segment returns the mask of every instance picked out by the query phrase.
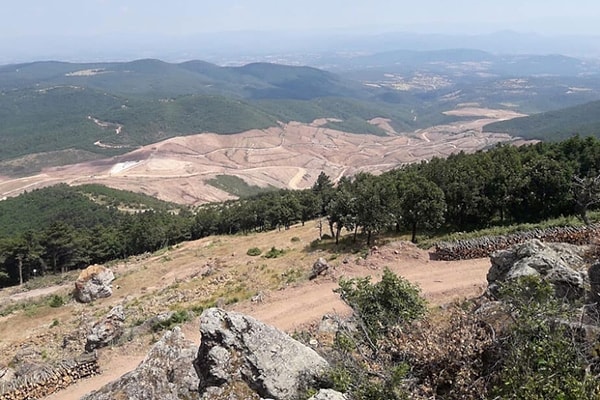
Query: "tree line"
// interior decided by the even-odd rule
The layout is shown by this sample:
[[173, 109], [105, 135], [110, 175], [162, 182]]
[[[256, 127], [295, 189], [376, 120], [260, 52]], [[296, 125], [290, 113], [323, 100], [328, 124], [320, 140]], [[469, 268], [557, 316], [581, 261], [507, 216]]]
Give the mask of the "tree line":
[[386, 231], [409, 232], [413, 241], [424, 232], [473, 230], [494, 225], [539, 221], [563, 215], [577, 215], [587, 222], [587, 211], [600, 201], [600, 140], [593, 138], [574, 137], [560, 143], [542, 143], [519, 147], [504, 145], [471, 154], [461, 153], [405, 166], [377, 175], [362, 172], [352, 177], [342, 177], [336, 185], [326, 174], [321, 173], [312, 188], [304, 190], [279, 190], [221, 203], [203, 205], [194, 210], [181, 206], [176, 209], [154, 207], [126, 213], [109, 201], [99, 202], [77, 188], [63, 185], [37, 190], [0, 202], [0, 285], [4, 286], [22, 283], [35, 275], [61, 272], [155, 250], [184, 241], [219, 234], [235, 234], [286, 228], [295, 223], [321, 218], [329, 235], [338, 243], [342, 230], [350, 231], [355, 241], [360, 234], [369, 246], [376, 234]]

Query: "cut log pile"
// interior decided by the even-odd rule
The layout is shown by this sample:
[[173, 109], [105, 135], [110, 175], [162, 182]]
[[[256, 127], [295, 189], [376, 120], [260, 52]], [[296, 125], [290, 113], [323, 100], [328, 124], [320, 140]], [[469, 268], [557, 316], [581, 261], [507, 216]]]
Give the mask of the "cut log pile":
[[584, 245], [591, 244], [600, 234], [600, 224], [587, 225], [589, 226], [577, 227], [568, 226], [564, 227], [555, 227], [543, 229], [538, 229], [499, 236], [490, 236], [478, 238], [448, 242], [441, 242], [436, 245], [436, 258], [440, 260], [451, 261], [489, 257], [492, 252], [505, 249], [515, 244], [519, 244], [531, 239], [538, 239], [545, 242], [555, 242], [568, 243], [578, 245]]
[[91, 355], [75, 360], [67, 360], [62, 362], [57, 365], [45, 366], [34, 371], [26, 376], [20, 377], [9, 383], [0, 387], [0, 400], [22, 400], [42, 398], [65, 388], [80, 379], [94, 375], [99, 374], [99, 368], [96, 357]]

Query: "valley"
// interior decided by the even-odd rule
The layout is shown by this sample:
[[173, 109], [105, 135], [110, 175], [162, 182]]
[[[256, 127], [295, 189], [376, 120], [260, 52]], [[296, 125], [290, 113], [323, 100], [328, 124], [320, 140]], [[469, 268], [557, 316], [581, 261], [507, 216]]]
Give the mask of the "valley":
[[[24, 191], [60, 183], [77, 184], [94, 183], [151, 195], [163, 200], [190, 205], [222, 201], [233, 198], [232, 194], [206, 183], [219, 175], [235, 176], [254, 186], [299, 189], [310, 188], [321, 171], [338, 180], [343, 175], [349, 176], [361, 171], [379, 173], [406, 164], [437, 157], [444, 157], [459, 151], [471, 152], [492, 147], [499, 142], [525, 143], [504, 133], [482, 133], [482, 127], [492, 122], [507, 120], [524, 115], [510, 110], [463, 107], [445, 113], [457, 117], [458, 121], [409, 132], [397, 132], [384, 118], [371, 121], [387, 132], [386, 136], [348, 133], [326, 127], [327, 119], [319, 119], [309, 124], [296, 122], [284, 123], [272, 128], [251, 130], [237, 134], [225, 135], [206, 133], [173, 138], [139, 148], [123, 155], [64, 166], [44, 168], [40, 173], [18, 178], [0, 175], [0, 198], [15, 196]], [[38, 154], [34, 157], [44, 158], [44, 154]]]

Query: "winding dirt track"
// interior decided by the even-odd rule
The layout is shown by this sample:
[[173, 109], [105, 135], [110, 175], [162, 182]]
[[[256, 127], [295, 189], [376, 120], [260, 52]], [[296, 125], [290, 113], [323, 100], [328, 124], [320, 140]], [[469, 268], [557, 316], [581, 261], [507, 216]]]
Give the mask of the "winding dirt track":
[[466, 109], [461, 112], [455, 110], [453, 115], [469, 118], [482, 117], [429, 128], [425, 131], [396, 133], [386, 120], [376, 119], [372, 122], [386, 129], [388, 136], [378, 136], [363, 134], [351, 134], [322, 127], [324, 121], [318, 120], [310, 124], [290, 123], [262, 130], [253, 130], [233, 135], [220, 135], [208, 133], [174, 138], [143, 147], [121, 156], [61, 167], [47, 168], [37, 175], [21, 178], [0, 177], [0, 198], [17, 195], [23, 191], [64, 182], [71, 184], [97, 183], [116, 188], [141, 192], [166, 200], [184, 204], [197, 204], [230, 199], [229, 194], [207, 184], [207, 181], [221, 174], [237, 176], [252, 185], [299, 189], [310, 187], [322, 171], [333, 177], [352, 175], [360, 171], [381, 172], [401, 165], [435, 157], [445, 157], [454, 152], [462, 150], [469, 152], [492, 146], [496, 143], [515, 140], [506, 134], [483, 133], [482, 128], [485, 124], [522, 115], [511, 111], [482, 109]]
[[[429, 261], [429, 253], [412, 248], [404, 252], [397, 250], [384, 248], [381, 254], [373, 254], [366, 265], [349, 264], [337, 269], [328, 277], [323, 277], [275, 292], [267, 294], [261, 303], [244, 302], [234, 307], [236, 311], [243, 312], [289, 333], [300, 330], [318, 322], [326, 314], [346, 315], [351, 311], [333, 291], [337, 286], [337, 277], [342, 275], [350, 277], [372, 275], [376, 281], [382, 272], [381, 266], [383, 262], [393, 271], [421, 287], [424, 296], [432, 304], [444, 304], [457, 300], [480, 295], [483, 291], [486, 283], [486, 275], [490, 265], [489, 258], [453, 262], [439, 261]], [[75, 400], [87, 393], [102, 386], [135, 368], [143, 358], [143, 354], [125, 355], [113, 351], [102, 355], [100, 362], [103, 374], [81, 381], [45, 399], [50, 400]], [[199, 342], [197, 320], [182, 327], [188, 339]]]

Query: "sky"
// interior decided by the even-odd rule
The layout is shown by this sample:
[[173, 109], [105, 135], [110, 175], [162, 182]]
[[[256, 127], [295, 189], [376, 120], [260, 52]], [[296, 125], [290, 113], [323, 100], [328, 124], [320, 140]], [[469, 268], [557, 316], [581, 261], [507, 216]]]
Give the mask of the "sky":
[[411, 1], [395, 0], [145, 0], [2, 0], [2, 22], [0, 26], [0, 41], [26, 37], [51, 36], [108, 36], [125, 34], [169, 36], [182, 36], [208, 32], [239, 31], [327, 31], [331, 30], [350, 31], [406, 31], [422, 33], [489, 33], [499, 30], [512, 30], [537, 33], [545, 35], [570, 34], [600, 35], [600, 2], [596, 0], [415, 0]]

